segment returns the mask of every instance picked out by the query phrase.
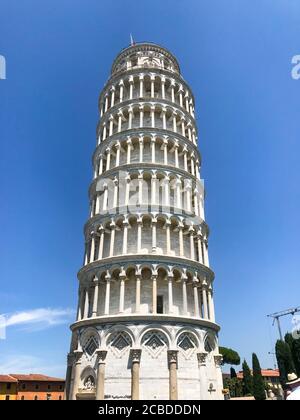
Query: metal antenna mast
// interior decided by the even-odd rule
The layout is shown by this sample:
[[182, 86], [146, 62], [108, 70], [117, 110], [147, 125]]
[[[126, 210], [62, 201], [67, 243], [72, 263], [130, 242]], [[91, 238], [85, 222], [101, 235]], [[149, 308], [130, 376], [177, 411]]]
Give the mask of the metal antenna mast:
[[280, 339], [283, 340], [283, 337], [280, 322], [280, 317], [285, 316], [290, 314], [293, 315], [296, 313], [300, 312], [300, 306], [298, 307], [292, 308], [279, 312], [267, 315], [269, 317], [273, 318], [273, 324], [271, 325], [274, 325], [275, 321], [276, 321], [278, 328]]

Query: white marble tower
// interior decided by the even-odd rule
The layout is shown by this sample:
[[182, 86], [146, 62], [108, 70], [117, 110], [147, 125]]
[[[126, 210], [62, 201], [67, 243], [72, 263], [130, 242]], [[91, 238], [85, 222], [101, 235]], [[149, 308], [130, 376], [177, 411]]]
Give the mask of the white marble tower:
[[77, 320], [71, 327], [72, 339], [67, 368], [66, 399], [222, 399], [221, 357], [218, 350], [217, 335], [219, 328], [215, 321], [213, 294], [214, 274], [209, 265], [207, 243], [209, 230], [204, 218], [204, 191], [200, 176], [201, 157], [197, 147], [197, 131], [195, 119], [193, 93], [181, 75], [177, 60], [167, 49], [152, 43], [138, 43], [122, 50], [113, 63], [110, 77], [99, 97], [100, 121], [97, 128], [97, 143], [93, 158], [94, 177], [89, 189], [90, 216], [84, 228], [85, 240], [85, 252], [84, 263], [78, 274], [79, 286]]

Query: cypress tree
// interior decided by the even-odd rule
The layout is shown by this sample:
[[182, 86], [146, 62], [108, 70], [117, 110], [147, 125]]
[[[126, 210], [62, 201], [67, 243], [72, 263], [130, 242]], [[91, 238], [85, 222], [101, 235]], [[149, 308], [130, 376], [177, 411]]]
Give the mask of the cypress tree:
[[232, 366], [230, 369], [230, 375], [231, 379], [236, 378], [237, 378], [237, 375], [235, 370]]
[[295, 368], [294, 363], [292, 357], [290, 346], [285, 342], [281, 340], [277, 340], [275, 348], [277, 361], [278, 366], [280, 374], [280, 381], [283, 386], [287, 380], [287, 374], [295, 372]]
[[289, 345], [291, 352], [292, 357], [295, 369], [295, 372], [299, 378], [300, 374], [300, 339], [296, 339], [289, 333], [288, 332], [285, 336], [285, 342]]
[[253, 377], [252, 377], [250, 369], [245, 359], [242, 365], [243, 373], [243, 392], [245, 396], [248, 395], [252, 395], [253, 393]]
[[259, 361], [255, 353], [253, 353], [252, 355], [252, 359], [253, 379], [253, 395], [256, 401], [257, 400], [265, 400], [266, 398], [264, 382], [261, 372], [261, 369]]

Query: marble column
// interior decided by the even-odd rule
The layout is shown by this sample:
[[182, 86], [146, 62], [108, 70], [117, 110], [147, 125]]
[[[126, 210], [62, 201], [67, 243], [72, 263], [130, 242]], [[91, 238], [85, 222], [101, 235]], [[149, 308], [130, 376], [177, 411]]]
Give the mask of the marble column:
[[131, 399], [134, 400], [139, 400], [139, 388], [140, 372], [139, 374], [140, 369], [141, 349], [131, 349], [130, 354], [131, 352], [131, 373], [132, 371], [131, 378]]
[[206, 400], [208, 397], [208, 387], [206, 369], [206, 364], [207, 352], [200, 352], [198, 353], [197, 353], [199, 372], [200, 392], [200, 400]]
[[136, 313], [139, 313], [140, 311], [141, 293], [141, 277], [140, 275], [136, 275], [136, 305], [135, 303], [136, 308], [135, 309]]
[[168, 350], [168, 354], [169, 374], [169, 399], [172, 400], [177, 400], [178, 398], [178, 394], [177, 373], [177, 362], [178, 350]]
[[105, 304], [104, 313], [105, 315], [109, 315], [110, 303], [110, 287], [111, 277], [108, 273], [105, 277], [106, 281], [106, 285], [105, 300]]
[[68, 353], [67, 358], [67, 363], [66, 380], [64, 394], [64, 400], [70, 400], [71, 398], [70, 392], [72, 383], [72, 369], [74, 362], [74, 360], [75, 358], [73, 353]]
[[96, 351], [98, 359], [97, 362], [98, 363], [97, 372], [96, 393], [96, 400], [104, 400], [105, 379], [105, 361], [107, 353], [107, 350], [101, 349], [99, 349]]
[[157, 275], [152, 275], [152, 313], [155, 314], [157, 313]]
[[92, 311], [92, 317], [96, 317], [97, 316], [98, 302], [99, 285], [99, 281], [97, 277], [95, 275], [94, 282], [95, 286], [94, 287], [93, 306]]
[[81, 359], [83, 352], [80, 350], [76, 350], [74, 351], [75, 361], [73, 367], [73, 381], [71, 393], [71, 400], [76, 400], [76, 394], [77, 396], [80, 381], [81, 365]]

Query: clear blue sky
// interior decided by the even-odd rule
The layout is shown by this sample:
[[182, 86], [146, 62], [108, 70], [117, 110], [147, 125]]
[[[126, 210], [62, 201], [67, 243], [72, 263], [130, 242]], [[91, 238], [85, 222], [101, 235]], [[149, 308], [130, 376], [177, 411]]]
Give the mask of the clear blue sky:
[[[64, 376], [70, 336], [68, 328], [77, 299], [77, 273], [83, 258], [83, 225], [88, 215], [87, 189], [92, 177], [91, 157], [95, 144], [98, 95], [108, 77], [112, 61], [119, 50], [128, 45], [130, 31], [137, 41], [152, 41], [168, 47], [180, 61], [183, 75], [195, 92], [200, 144], [203, 159], [202, 175], [207, 189], [206, 216], [211, 229], [210, 260], [216, 274], [215, 297], [217, 319], [221, 325], [220, 343], [237, 349], [249, 361], [252, 350], [257, 352], [263, 367], [273, 367], [272, 358], [267, 354], [277, 333], [266, 318], [266, 314], [300, 304], [299, 282], [300, 188], [299, 176], [300, 130], [299, 108], [300, 82], [291, 78], [291, 58], [300, 52], [300, 3], [296, 0], [210, 0], [162, 1], [44, 0], [2, 0], [0, 20], [0, 54], [6, 56], [7, 80], [0, 80], [1, 196], [0, 221], [1, 270], [0, 313], [6, 313], [11, 322], [6, 340], [0, 340], [0, 371], [37, 371]], [[291, 326], [288, 318], [283, 327], [288, 330]]]

